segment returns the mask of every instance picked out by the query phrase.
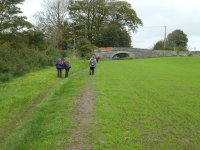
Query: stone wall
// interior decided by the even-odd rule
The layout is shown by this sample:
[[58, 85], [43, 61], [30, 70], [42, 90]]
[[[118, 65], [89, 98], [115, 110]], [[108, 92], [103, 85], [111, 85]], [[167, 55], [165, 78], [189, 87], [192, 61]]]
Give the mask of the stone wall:
[[147, 49], [129, 48], [125, 48], [115, 47], [111, 49], [113, 50], [107, 51], [96, 50], [95, 53], [99, 55], [101, 58], [106, 59], [112, 59], [116, 54], [121, 53], [126, 53], [130, 55], [130, 57], [138, 59], [141, 58], [147, 58], [160, 57], [177, 56], [200, 56], [200, 51], [182, 51], [164, 50], [151, 50]]

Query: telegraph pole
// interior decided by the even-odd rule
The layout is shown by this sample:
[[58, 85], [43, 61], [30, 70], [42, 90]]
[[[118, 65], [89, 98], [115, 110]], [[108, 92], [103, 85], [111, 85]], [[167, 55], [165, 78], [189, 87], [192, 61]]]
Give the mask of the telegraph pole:
[[167, 26], [164, 26], [164, 48], [166, 48], [166, 38]]

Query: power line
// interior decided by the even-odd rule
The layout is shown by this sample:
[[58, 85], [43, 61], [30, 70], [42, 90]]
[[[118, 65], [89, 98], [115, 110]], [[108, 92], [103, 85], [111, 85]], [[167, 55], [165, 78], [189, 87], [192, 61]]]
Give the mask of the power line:
[[157, 25], [159, 26], [156, 25], [152, 26], [154, 25], [150, 26], [141, 26], [141, 28], [156, 28], [160, 27], [161, 28], [165, 27], [165, 25]]

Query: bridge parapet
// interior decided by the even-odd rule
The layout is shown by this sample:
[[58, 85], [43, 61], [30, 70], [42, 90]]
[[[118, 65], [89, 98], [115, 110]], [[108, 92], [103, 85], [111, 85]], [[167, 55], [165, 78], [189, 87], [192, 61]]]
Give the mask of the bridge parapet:
[[143, 51], [152, 51], [149, 49], [143, 49], [135, 48], [121, 47], [114, 47], [113, 46], [112, 51], [128, 51], [132, 52]]
[[130, 54], [128, 55], [132, 58], [145, 58], [160, 57], [177, 56], [200, 56], [200, 51], [183, 51], [165, 50], [155, 50], [145, 49], [131, 48], [117, 47], [113, 47], [112, 49], [111, 47], [109, 51], [96, 50], [95, 53], [99, 55], [102, 58], [107, 59], [111, 59], [116, 55], [122, 53]]

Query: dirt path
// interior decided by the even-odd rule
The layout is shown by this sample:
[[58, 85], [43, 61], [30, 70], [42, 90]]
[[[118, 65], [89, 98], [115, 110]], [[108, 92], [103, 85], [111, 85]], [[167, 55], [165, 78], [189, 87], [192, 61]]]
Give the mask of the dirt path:
[[65, 149], [68, 150], [91, 150], [92, 148], [90, 141], [90, 134], [89, 127], [88, 127], [92, 120], [92, 115], [94, 103], [95, 94], [94, 93], [92, 90], [92, 86], [90, 82], [84, 89], [82, 94], [78, 99], [77, 103], [77, 107], [75, 109], [75, 116], [73, 122], [73, 123], [75, 126], [75, 128], [71, 131], [72, 135], [70, 141], [70, 147]]

